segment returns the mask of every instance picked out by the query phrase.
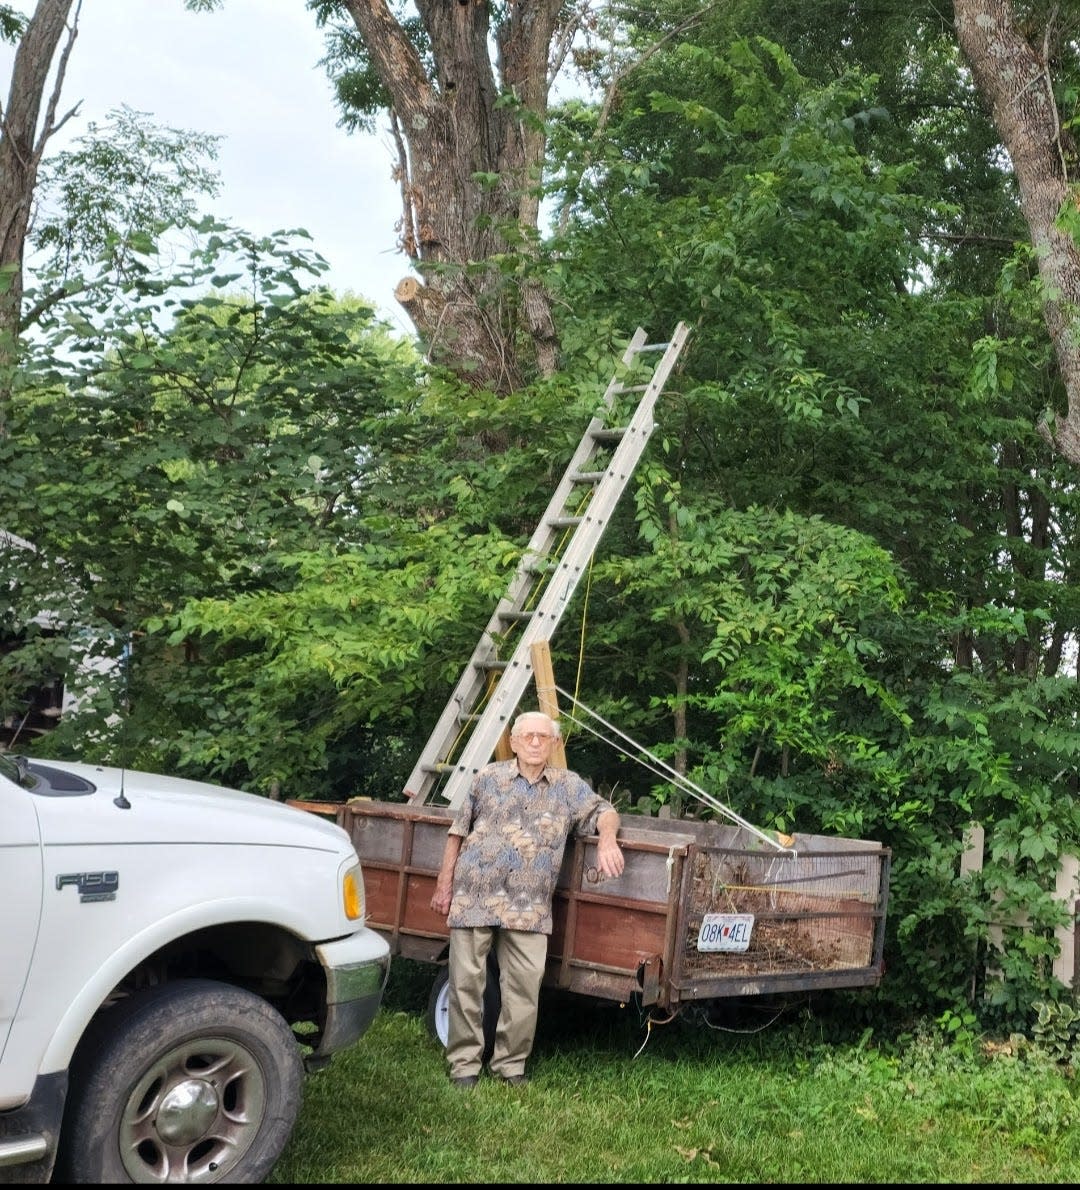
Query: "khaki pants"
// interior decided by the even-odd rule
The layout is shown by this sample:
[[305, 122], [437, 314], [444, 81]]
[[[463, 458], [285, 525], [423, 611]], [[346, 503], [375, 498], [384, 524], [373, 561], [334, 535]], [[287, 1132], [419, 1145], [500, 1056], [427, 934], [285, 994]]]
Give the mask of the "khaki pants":
[[500, 971], [501, 1008], [489, 1069], [493, 1075], [504, 1077], [522, 1074], [533, 1045], [537, 1022], [539, 992], [545, 969], [548, 939], [546, 934], [499, 929], [495, 927], [451, 928], [449, 964], [449, 1007], [447, 1057], [453, 1079], [481, 1073], [484, 1046], [483, 1002], [487, 976], [487, 958], [493, 944]]

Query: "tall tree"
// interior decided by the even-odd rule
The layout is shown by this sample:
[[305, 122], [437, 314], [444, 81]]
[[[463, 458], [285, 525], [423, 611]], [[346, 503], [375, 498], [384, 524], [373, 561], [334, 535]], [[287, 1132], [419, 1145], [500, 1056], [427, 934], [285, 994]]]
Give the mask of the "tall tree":
[[[212, 166], [221, 137], [156, 126], [143, 114], [124, 106], [110, 111], [104, 124], [93, 123], [62, 152], [47, 153], [50, 138], [79, 111], [77, 102], [61, 117], [58, 112], [67, 63], [76, 38], [81, 0], [40, 0], [30, 21], [0, 5], [0, 37], [18, 44], [7, 105], [0, 128], [0, 354], [9, 365], [17, 357], [19, 339], [56, 306], [88, 283], [88, 273], [97, 273], [97, 286], [120, 286], [142, 240], [194, 215], [199, 197], [218, 193], [218, 177]], [[104, 259], [112, 266], [103, 273], [96, 267]], [[4, 384], [0, 402], [9, 394], [10, 384]]]
[[[24, 251], [40, 164], [48, 141], [76, 109], [59, 118], [58, 109], [67, 61], [76, 37], [81, 0], [40, 0], [18, 43], [7, 100], [0, 124], [0, 370], [12, 364], [19, 334], [23, 286]], [[0, 372], [0, 433], [4, 423], [4, 404], [9, 386]], [[67, 33], [47, 102], [46, 95], [57, 49]], [[74, 17], [67, 23], [74, 5]]]
[[1073, 463], [1080, 463], [1080, 264], [1077, 171], [1079, 162], [1074, 134], [1080, 64], [1076, 51], [1077, 16], [1076, 5], [1013, 4], [1011, 0], [954, 0], [955, 25], [960, 45], [969, 62], [976, 85], [992, 112], [994, 123], [1011, 159], [1044, 290], [1044, 314], [1067, 396], [1067, 407], [1046, 422], [1046, 433], [1059, 451]]
[[532, 373], [550, 374], [556, 366], [556, 338], [549, 300], [540, 284], [514, 266], [507, 272], [506, 256], [528, 251], [537, 234], [553, 46], [572, 35], [578, 7], [561, 0], [516, 0], [512, 2], [424, 0], [392, 6], [385, 0], [313, 0], [322, 21], [346, 12], [356, 30], [351, 38], [338, 27], [339, 93], [348, 108], [367, 114], [387, 107], [398, 157], [396, 175], [402, 195], [401, 247], [423, 279], [405, 278], [395, 292], [435, 360], [446, 363], [475, 386], [508, 393]]

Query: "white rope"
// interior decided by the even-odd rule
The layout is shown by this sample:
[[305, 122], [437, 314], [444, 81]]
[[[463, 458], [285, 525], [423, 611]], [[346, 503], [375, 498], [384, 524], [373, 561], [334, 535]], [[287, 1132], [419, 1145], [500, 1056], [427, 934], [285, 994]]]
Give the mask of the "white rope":
[[[747, 831], [777, 851], [797, 858], [797, 850], [782, 845], [768, 834], [741, 817], [734, 811], [623, 732], [569, 693], [556, 685], [554, 690], [571, 704], [573, 708], [584, 712], [625, 743], [637, 754], [638, 763], [662, 779], [666, 779], [716, 812]], [[604, 742], [616, 746], [602, 734], [572, 712], [568, 716], [575, 724]], [[649, 758], [650, 764], [641, 759], [642, 755]]]

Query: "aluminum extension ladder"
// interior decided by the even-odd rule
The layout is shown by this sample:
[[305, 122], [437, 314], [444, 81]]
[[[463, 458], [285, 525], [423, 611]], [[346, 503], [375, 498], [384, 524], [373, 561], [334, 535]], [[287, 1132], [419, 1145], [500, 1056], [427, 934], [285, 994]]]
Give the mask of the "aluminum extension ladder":
[[[407, 781], [405, 794], [414, 805], [431, 802], [436, 794], [456, 810], [476, 773], [490, 760], [532, 676], [531, 647], [537, 640], [550, 640], [584, 573], [605, 528], [653, 432], [655, 404], [689, 336], [689, 327], [680, 322], [668, 343], [648, 344], [642, 327], [633, 336], [605, 392], [601, 409], [590, 423], [524, 553], [508, 589], [495, 610]], [[619, 396], [642, 393], [629, 422], [610, 427], [607, 420], [620, 420]], [[636, 381], [651, 368], [651, 375], [642, 383]], [[648, 354], [660, 355], [651, 365]]]

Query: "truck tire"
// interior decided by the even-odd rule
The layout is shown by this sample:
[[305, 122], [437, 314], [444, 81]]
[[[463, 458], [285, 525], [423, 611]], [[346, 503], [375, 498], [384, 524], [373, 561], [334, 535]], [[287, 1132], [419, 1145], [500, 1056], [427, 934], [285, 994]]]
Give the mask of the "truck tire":
[[[445, 1048], [448, 1041], [449, 997], [449, 977], [448, 968], [444, 966], [439, 969], [429, 996], [426, 1018], [428, 1029], [432, 1037]], [[490, 1058], [494, 1045], [495, 1033], [501, 1008], [501, 997], [499, 985], [499, 968], [494, 955], [488, 955], [488, 975], [484, 997], [484, 1043], [483, 1062]]]
[[289, 1139], [301, 1105], [304, 1073], [299, 1044], [285, 1020], [260, 997], [229, 984], [192, 978], [142, 991], [111, 1007], [95, 1021], [76, 1057], [62, 1133], [57, 1180], [93, 1184], [188, 1182], [260, 1183], [267, 1176]]

